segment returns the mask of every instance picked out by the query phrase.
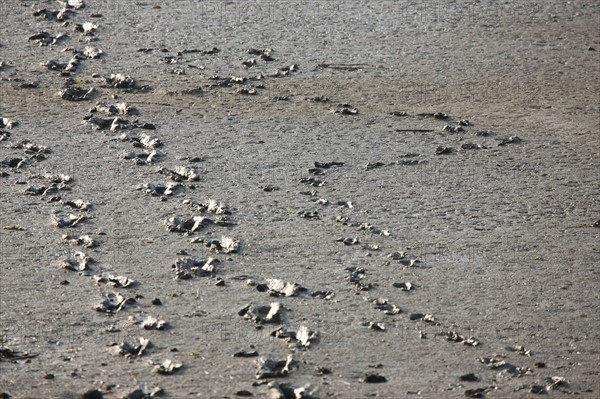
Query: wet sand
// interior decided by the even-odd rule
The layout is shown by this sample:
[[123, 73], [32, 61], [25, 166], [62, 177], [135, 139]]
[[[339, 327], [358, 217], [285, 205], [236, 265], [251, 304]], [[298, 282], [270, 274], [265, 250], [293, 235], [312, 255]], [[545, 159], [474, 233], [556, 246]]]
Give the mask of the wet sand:
[[[61, 10], [57, 2], [9, 1], [0, 4], [0, 116], [17, 122], [0, 143], [0, 191], [0, 321], [3, 353], [0, 359], [0, 390], [17, 398], [76, 398], [95, 388], [107, 398], [124, 398], [141, 384], [164, 389], [164, 397], [232, 398], [242, 391], [269, 398], [268, 381], [316, 389], [315, 397], [462, 397], [479, 394], [496, 398], [560, 396], [595, 397], [600, 388], [598, 334], [598, 228], [592, 227], [600, 217], [598, 178], [599, 6], [592, 2], [496, 5], [492, 3], [322, 2], [168, 2], [152, 3], [90, 1], [69, 16], [70, 25], [33, 16], [32, 9]], [[97, 102], [127, 103], [137, 111], [123, 116], [129, 128], [97, 130], [84, 120]], [[196, 170], [199, 180], [180, 179], [172, 195], [154, 196], [136, 188], [142, 183], [170, 184], [177, 165]], [[278, 320], [255, 322], [237, 314], [248, 304], [265, 305], [278, 301], [285, 309]], [[98, 59], [82, 59], [70, 76], [40, 65], [52, 59], [64, 64], [86, 45], [106, 53]], [[293, 354], [294, 362], [286, 376], [257, 378], [258, 358], [271, 355], [282, 361]], [[150, 165], [123, 158], [130, 151], [149, 153], [155, 148], [118, 139], [123, 133], [139, 138], [144, 134], [162, 141]], [[176, 279], [175, 262], [192, 257], [198, 260], [219, 259], [212, 270], [200, 262], [187, 279]], [[126, 337], [147, 338], [151, 343], [140, 357], [115, 354]], [[112, 314], [94, 309], [109, 291], [134, 299]], [[188, 233], [168, 231], [165, 220], [197, 216], [208, 219]], [[275, 336], [302, 326], [316, 333], [309, 346]], [[296, 283], [306, 289], [279, 296], [265, 285], [270, 277]], [[64, 101], [58, 93], [68, 87], [96, 88], [91, 100]], [[93, 260], [82, 273], [64, 268], [65, 259], [79, 250]], [[146, 330], [128, 319], [152, 316], [169, 323], [164, 330]], [[54, 214], [87, 216], [74, 227], [59, 228], [52, 223]], [[45, 47], [28, 38], [42, 31], [69, 36]], [[158, 374], [150, 363], [167, 359], [184, 365], [170, 375]], [[103, 78], [119, 72], [134, 79], [134, 87], [113, 87]], [[61, 238], [65, 234], [76, 237], [87, 235], [99, 244], [91, 249]], [[131, 287], [113, 287], [107, 276], [125, 276], [137, 282]], [[234, 253], [218, 247], [225, 235], [240, 244]], [[96, 23], [93, 36], [74, 31], [74, 24]], [[203, 207], [211, 198], [226, 205], [229, 213]], [[65, 202], [80, 199], [91, 204], [90, 210], [74, 209]], [[369, 374], [385, 377], [386, 382], [365, 383]], [[257, 352], [257, 357], [233, 357], [238, 351]], [[247, 53], [249, 48], [273, 50], [264, 55]], [[403, 281], [415, 285], [409, 292], [401, 289]], [[382, 332], [369, 323], [384, 323]], [[97, 118], [116, 118], [96, 111]]]

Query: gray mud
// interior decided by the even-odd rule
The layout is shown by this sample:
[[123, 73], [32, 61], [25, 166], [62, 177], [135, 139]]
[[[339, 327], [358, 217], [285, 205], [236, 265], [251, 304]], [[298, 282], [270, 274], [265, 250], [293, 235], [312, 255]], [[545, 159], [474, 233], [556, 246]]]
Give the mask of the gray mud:
[[[133, 397], [158, 393], [170, 398], [297, 397], [343, 398], [454, 397], [596, 397], [600, 389], [599, 274], [599, 5], [594, 1], [493, 2], [348, 1], [344, 2], [86, 1], [84, 8], [62, 10], [59, 2], [6, 0], [0, 3], [0, 345], [0, 395], [17, 398]], [[167, 229], [164, 221], [172, 220], [190, 221], [191, 228]], [[92, 260], [83, 267], [72, 254]], [[142, 351], [129, 345], [149, 341]]]

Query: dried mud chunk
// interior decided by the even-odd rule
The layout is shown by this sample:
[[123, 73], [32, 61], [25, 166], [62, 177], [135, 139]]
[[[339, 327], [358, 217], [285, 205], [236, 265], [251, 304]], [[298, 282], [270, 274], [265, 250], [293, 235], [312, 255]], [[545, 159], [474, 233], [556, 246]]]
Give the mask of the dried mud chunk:
[[416, 259], [402, 259], [398, 262], [404, 266], [404, 268], [409, 268], [416, 267], [420, 266], [421, 262], [420, 260]]
[[220, 53], [221, 50], [219, 48], [215, 47], [211, 48], [213, 49], [208, 50], [204, 50], [200, 51], [202, 54], [207, 55], [214, 55]]
[[529, 388], [529, 392], [535, 394], [546, 394], [547, 392], [546, 387], [541, 385], [531, 385]]
[[245, 351], [244, 350], [236, 352], [231, 356], [236, 357], [245, 358], [254, 357], [258, 357], [259, 355], [257, 351], [255, 350], [249, 351]]
[[313, 389], [310, 384], [303, 385], [303, 386], [294, 388], [291, 384], [283, 383], [278, 383], [274, 381], [268, 383], [267, 386], [269, 390], [269, 399], [318, 399], [316, 389]]
[[389, 315], [393, 315], [401, 313], [401, 310], [396, 305], [389, 303], [389, 300], [385, 298], [378, 298], [373, 301], [375, 308], [383, 312], [384, 314]]
[[380, 167], [385, 166], [385, 163], [380, 162], [370, 163], [371, 162], [367, 163], [365, 170], [370, 170], [375, 169]]
[[26, 229], [19, 225], [6, 225], [2, 227], [3, 230], [14, 231], [26, 231], [24, 230]]
[[174, 362], [169, 359], [167, 359], [159, 363], [151, 361], [149, 362], [153, 367], [153, 371], [159, 374], [168, 375], [172, 374], [178, 370], [182, 368], [183, 364], [182, 363]]
[[398, 283], [393, 283], [393, 286], [400, 289], [401, 291], [405, 291], [407, 292], [413, 290], [415, 288], [413, 284], [409, 282], [396, 282]]
[[111, 132], [112, 131], [116, 131], [122, 129], [129, 129], [131, 126], [128, 120], [120, 117], [117, 117], [112, 120], [110, 127]]
[[531, 351], [520, 345], [516, 345], [512, 346], [509, 346], [505, 349], [511, 352], [515, 352], [525, 356], [530, 356], [532, 355]]
[[173, 180], [178, 181], [186, 180], [191, 181], [196, 181], [200, 180], [200, 176], [196, 170], [191, 167], [177, 166], [172, 170], [168, 169], [164, 167], [160, 168], [159, 171], [161, 173], [168, 174]]
[[120, 344], [117, 347], [115, 351], [118, 354], [129, 358], [142, 356], [144, 352], [150, 345], [150, 341], [142, 337], [136, 338], [129, 336], [127, 336], [125, 340]]
[[374, 234], [386, 236], [390, 236], [391, 233], [387, 230], [383, 230], [383, 231], [370, 224], [365, 222], [359, 225], [359, 229], [361, 230], [365, 230], [369, 231]]
[[387, 378], [383, 376], [382, 375], [369, 373], [364, 377], [361, 380], [361, 382], [368, 383], [383, 383], [387, 382]]
[[35, 186], [31, 185], [29, 186], [23, 190], [23, 194], [28, 195], [43, 195], [47, 188], [46, 186]]
[[335, 114], [346, 115], [357, 115], [358, 113], [358, 109], [349, 107], [342, 107], [342, 108], [331, 111]]
[[73, 180], [71, 176], [63, 174], [59, 174], [45, 173], [44, 178], [48, 180], [52, 183], [59, 184], [61, 189], [66, 187], [66, 184], [72, 182]]
[[[59, 10], [49, 10], [45, 8], [41, 9], [34, 9], [33, 12], [33, 16], [40, 17], [44, 19], [51, 20], [61, 21], [65, 19], [66, 15], [62, 12], [67, 10], [57, 11]], [[61, 18], [59, 18], [60, 13], [61, 14], [62, 14]]]
[[26, 155], [46, 153], [51, 153], [47, 146], [38, 145], [34, 143], [29, 140], [23, 140], [9, 146], [7, 148], [19, 149], [23, 149]]
[[279, 279], [271, 278], [267, 278], [267, 288], [270, 294], [276, 296], [282, 295], [289, 297], [294, 296], [301, 292], [306, 292], [307, 290], [303, 287], [294, 282], [295, 283], [290, 283]]
[[[44, 196], [57, 193], [60, 189], [69, 189], [65, 184], [52, 184], [48, 186], [29, 186], [23, 190], [23, 194], [28, 195], [40, 195]], [[51, 197], [50, 202], [56, 202]]]
[[135, 164], [140, 165], [151, 165], [157, 156], [158, 155], [157, 151], [143, 150], [145, 151], [130, 151], [122, 154], [123, 159], [128, 160], [132, 160]]
[[260, 358], [258, 362], [258, 369], [256, 375], [256, 379], [275, 378], [282, 377], [288, 375], [292, 367], [296, 366], [296, 362], [291, 354], [285, 359], [279, 360], [274, 357], [276, 356], [270, 355], [267, 357]]
[[112, 125], [114, 119], [112, 118], [103, 118], [94, 116], [90, 116], [84, 119], [85, 122], [91, 125], [94, 129], [99, 130], [101, 130], [110, 129]]
[[103, 399], [103, 395], [101, 391], [97, 389], [90, 389], [81, 395], [81, 399]]
[[347, 238], [341, 237], [336, 239], [337, 242], [341, 242], [345, 245], [349, 245], [347, 246], [359, 244], [360, 242], [358, 238]]
[[111, 104], [106, 103], [98, 102], [95, 106], [91, 108], [89, 112], [92, 113], [100, 112], [109, 115], [128, 115], [134, 112], [134, 108], [128, 104], [124, 102]]
[[63, 261], [62, 266], [64, 268], [73, 271], [82, 272], [89, 269], [87, 268], [92, 261], [93, 260], [82, 252], [74, 252], [76, 253], [69, 254], [66, 260]]
[[474, 337], [470, 337], [466, 338], [463, 336], [453, 331], [442, 331], [441, 335], [446, 337], [447, 341], [461, 343], [464, 345], [472, 346], [475, 347], [480, 345], [480, 342], [476, 339]]
[[162, 146], [162, 142], [158, 138], [154, 138], [148, 135], [144, 134], [137, 136], [124, 133], [119, 138], [119, 140], [124, 141], [128, 141], [132, 143], [136, 147], [145, 147], [151, 149], [158, 148]]
[[113, 287], [118, 288], [128, 288], [133, 287], [136, 283], [136, 281], [125, 276], [117, 276], [111, 274], [105, 277], [103, 276], [94, 276], [94, 279], [97, 284], [102, 283], [110, 283]]
[[190, 233], [198, 231], [214, 223], [211, 219], [200, 216], [194, 216], [188, 219], [184, 219], [179, 217], [172, 217], [164, 221], [167, 231], [172, 232], [186, 233]]
[[298, 72], [299, 68], [297, 64], [293, 64], [288, 66], [280, 68], [272, 73], [269, 73], [267, 76], [274, 78], [278, 78], [287, 76], [291, 74], [291, 72]]
[[311, 292], [311, 297], [316, 298], [322, 299], [329, 300], [333, 299], [334, 295], [335, 294], [331, 291], [327, 291], [319, 290], [312, 293]]
[[318, 338], [318, 334], [310, 329], [305, 325], [301, 325], [298, 329], [288, 328], [281, 327], [274, 331], [269, 334], [273, 337], [283, 339], [290, 343], [290, 347], [295, 347], [299, 346], [307, 348]]
[[85, 7], [85, 3], [84, 0], [58, 0], [59, 4], [61, 4], [62, 7], [66, 9], [79, 9]]
[[0, 165], [2, 166], [14, 168], [19, 168], [27, 161], [23, 158], [13, 157], [8, 157], [1, 161], [0, 160]]
[[190, 243], [204, 243], [204, 246], [209, 249], [218, 253], [238, 253], [240, 244], [239, 242], [229, 237], [222, 236], [220, 240], [216, 239], [198, 237], [191, 240]]
[[70, 87], [63, 90], [59, 93], [62, 99], [69, 101], [79, 101], [88, 100], [92, 97], [95, 92], [94, 88], [87, 89], [79, 87]]
[[60, 215], [52, 215], [52, 224], [59, 228], [70, 227], [74, 227], [78, 225], [82, 221], [87, 220], [87, 217], [81, 215], [81, 216], [70, 214], [66, 216], [58, 214]]
[[52, 59], [48, 61], [40, 64], [41, 66], [45, 67], [50, 70], [63, 71], [66, 69], [67, 65], [66, 63], [62, 63]]
[[82, 53], [82, 55], [89, 59], [96, 59], [101, 57], [105, 54], [104, 53], [100, 48], [91, 47], [87, 46], [89, 47], [85, 47]]
[[243, 87], [236, 89], [236, 93], [244, 95], [256, 95], [257, 93], [255, 89], [250, 87], [250, 88]]
[[135, 128], [137, 128], [149, 130], [156, 130], [156, 125], [147, 122], [141, 123], [140, 122], [136, 120], [133, 124], [132, 126]]
[[558, 376], [555, 376], [551, 377], [545, 378], [545, 383], [546, 381], [547, 385], [546, 389], [549, 391], [562, 387], [567, 387], [569, 386], [569, 382], [564, 377]]
[[232, 213], [227, 205], [222, 202], [212, 199], [208, 199], [205, 203], [192, 200], [184, 200], [183, 203], [190, 206], [199, 211], [204, 212], [208, 212], [220, 215], [224, 215]]
[[386, 329], [384, 323], [380, 322], [366, 322], [362, 324], [367, 327], [367, 328], [375, 331], [379, 331], [383, 332], [387, 330]]
[[62, 205], [68, 206], [72, 208], [77, 209], [84, 211], [90, 210], [92, 206], [91, 204], [80, 199], [79, 199], [72, 201], [68, 200], [66, 201], [62, 201]]
[[135, 299], [131, 298], [126, 298], [117, 292], [107, 292], [103, 293], [104, 298], [99, 304], [94, 307], [94, 309], [100, 312], [111, 313], [116, 313], [122, 309], [125, 305], [130, 304], [135, 302]]
[[136, 187], [137, 190], [143, 190], [147, 194], [154, 196], [170, 196], [174, 194], [177, 190], [183, 189], [183, 185], [175, 182], [171, 183], [171, 182], [165, 184], [155, 183], [150, 182], [148, 183], [141, 184]]
[[278, 186], [270, 185], [266, 185], [268, 186], [260, 186], [261, 191], [270, 192], [276, 191], [280, 189]]
[[162, 395], [165, 391], [159, 387], [149, 388], [143, 384], [123, 397], [123, 399], [147, 399], [156, 397]]
[[465, 396], [471, 398], [483, 398], [490, 389], [489, 387], [484, 387], [486, 388], [480, 388], [470, 389], [465, 391]]
[[330, 161], [332, 162], [314, 162], [314, 166], [318, 168], [327, 169], [328, 169], [334, 166], [343, 166], [344, 164], [344, 162]]
[[314, 97], [308, 98], [306, 99], [312, 102], [326, 103], [330, 101], [326, 96], [316, 96]]
[[93, 32], [98, 29], [98, 26], [90, 22], [86, 22], [82, 24], [76, 23], [73, 27], [74, 31], [82, 33], [85, 35], [92, 35], [93, 37]]
[[139, 325], [143, 328], [147, 330], [163, 330], [168, 327], [168, 323], [164, 320], [160, 320], [151, 316], [143, 317], [139, 315], [128, 316], [128, 321], [134, 324]]
[[434, 113], [420, 113], [416, 115], [419, 117], [432, 117], [436, 119], [444, 120], [449, 118], [449, 115], [441, 112], [438, 112]]
[[282, 314], [284, 308], [279, 302], [274, 302], [269, 305], [258, 305], [250, 304], [244, 307], [238, 311], [238, 315], [242, 316], [247, 319], [255, 323], [273, 323], [280, 322]]
[[226, 236], [222, 236], [220, 241], [220, 245], [221, 247], [220, 251], [224, 253], [237, 253], [239, 249], [239, 241], [237, 241], [231, 238]]
[[319, 217], [318, 211], [313, 211], [303, 210], [298, 212], [298, 216], [302, 218], [313, 219], [318, 219]]
[[353, 284], [357, 290], [364, 291], [370, 290], [373, 287], [371, 283], [364, 283], [363, 280], [366, 274], [366, 269], [362, 267], [350, 267], [345, 269], [351, 274], [345, 278]]
[[510, 137], [502, 139], [498, 145], [499, 146], [504, 146], [508, 144], [515, 144], [522, 143], [523, 140], [517, 136], [510, 136]]
[[493, 357], [487, 357], [477, 358], [478, 361], [487, 366], [491, 369], [496, 370], [502, 370], [506, 371], [514, 376], [520, 376], [526, 374], [527, 370], [526, 369], [524, 374], [523, 371], [513, 365], [506, 362], [502, 357], [498, 355], [494, 355]]
[[325, 184], [324, 181], [319, 180], [311, 177], [312, 178], [302, 178], [298, 180], [301, 184], [302, 183], [316, 187], [320, 187], [324, 185]]
[[5, 360], [13, 362], [19, 360], [24, 360], [33, 358], [39, 356], [36, 354], [29, 354], [25, 352], [21, 352], [15, 351], [6, 347], [0, 347], [0, 362]]
[[135, 81], [129, 76], [124, 75], [120, 73], [112, 74], [109, 76], [103, 78], [104, 81], [111, 86], [117, 88], [128, 88], [135, 87]]
[[212, 275], [215, 270], [215, 264], [219, 264], [220, 260], [213, 258], [209, 258], [206, 260], [200, 260], [190, 257], [188, 258], [178, 258], [172, 266], [176, 275], [175, 279], [190, 279], [196, 276], [203, 277]]
[[461, 126], [454, 126], [446, 125], [441, 129], [444, 131], [446, 131], [452, 133], [459, 133], [464, 132], [464, 128]]
[[432, 314], [415, 313], [411, 313], [408, 318], [412, 321], [422, 321], [430, 323], [436, 323], [435, 319]]
[[35, 41], [41, 46], [47, 46], [56, 44], [62, 40], [69, 37], [65, 34], [59, 34], [55, 37], [47, 32], [43, 31], [33, 35], [28, 38], [29, 41]]
[[[12, 119], [2, 117], [1, 119], [0, 117], [0, 128], [4, 128], [11, 129], [19, 124], [18, 123], [18, 122], [11, 120]], [[9, 132], [2, 132], [3, 134], [7, 136], [4, 139], [11, 136]]]
[[249, 48], [245, 51], [249, 54], [254, 55], [262, 55], [265, 50], [268, 50], [268, 53], [270, 53], [271, 49], [266, 49], [264, 50], [252, 48]]
[[451, 154], [453, 151], [453, 147], [439, 146], [436, 149], [436, 155], [444, 155]]
[[349, 208], [349, 209], [353, 209], [354, 207], [353, 203], [351, 201], [339, 200], [336, 203], [337, 205]]

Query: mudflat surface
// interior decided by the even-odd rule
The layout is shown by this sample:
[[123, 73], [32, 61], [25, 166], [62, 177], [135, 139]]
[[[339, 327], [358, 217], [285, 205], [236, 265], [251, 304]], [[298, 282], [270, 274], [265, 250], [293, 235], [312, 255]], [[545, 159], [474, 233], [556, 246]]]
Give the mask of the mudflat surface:
[[[131, 2], [90, 1], [68, 15], [67, 24], [32, 15], [35, 9], [60, 10], [59, 3], [7, 0], [0, 4], [0, 116], [19, 123], [0, 128], [0, 227], [0, 325], [1, 329], [0, 390], [17, 398], [76, 398], [95, 388], [107, 398], [123, 398], [142, 384], [162, 388], [164, 397], [234, 398], [242, 390], [266, 398], [271, 381], [297, 388], [309, 384], [315, 398], [463, 397], [478, 394], [493, 398], [536, 397], [543, 391], [552, 397], [597, 397], [600, 386], [598, 237], [599, 201], [599, 5], [592, 1], [497, 4], [491, 1], [414, 3], [399, 1], [296, 2]], [[94, 129], [85, 119], [96, 102], [125, 102], [135, 109], [118, 130]], [[179, 166], [194, 168], [198, 181], [181, 180], [173, 195], [153, 196], [135, 188], [144, 183], [175, 183], [167, 171]], [[134, 137], [146, 134], [163, 142], [150, 164], [137, 164], [122, 154], [153, 150], [118, 139], [124, 133]], [[260, 324], [238, 314], [247, 304], [268, 305], [276, 301], [285, 308], [278, 320]], [[102, 58], [82, 59], [70, 75], [39, 65], [52, 59], [64, 64], [86, 46], [102, 49]], [[257, 378], [259, 357], [288, 358], [294, 359], [286, 376]], [[218, 258], [213, 271], [191, 270], [189, 279], [177, 279], [173, 266], [179, 258], [204, 260]], [[94, 309], [109, 291], [134, 299], [112, 314]], [[316, 334], [308, 346], [273, 336], [280, 327], [292, 333], [303, 325]], [[168, 232], [166, 219], [207, 217], [195, 232]], [[115, 354], [127, 337], [148, 339], [151, 343], [140, 357]], [[269, 277], [305, 287], [286, 297], [264, 289]], [[58, 93], [69, 87], [96, 88], [91, 100], [64, 101]], [[64, 260], [79, 250], [94, 260], [81, 272], [65, 269]], [[129, 320], [152, 316], [169, 323], [165, 330], [147, 330]], [[182, 364], [172, 375], [157, 374], [150, 363], [169, 359]], [[69, 36], [45, 47], [28, 38], [41, 31]], [[118, 73], [132, 77], [135, 87], [116, 88], [102, 78]], [[55, 227], [52, 215], [87, 216], [74, 227]], [[231, 253], [206, 244], [230, 236], [239, 246]], [[91, 249], [63, 239], [63, 235], [88, 236], [99, 244]], [[208, 204], [209, 198], [227, 205], [225, 215], [183, 201]], [[112, 287], [108, 275], [124, 276], [137, 281], [131, 288]], [[271, 62], [246, 52], [248, 48], [271, 49]], [[97, 25], [91, 36], [73, 29], [87, 21]], [[64, 203], [80, 199], [91, 204], [90, 210], [74, 209]], [[365, 383], [368, 374], [384, 376], [387, 382]], [[257, 357], [233, 357], [238, 351], [257, 352]], [[399, 287], [405, 281], [414, 285], [408, 293]], [[370, 328], [368, 323], [383, 323], [384, 331]], [[143, 123], [155, 124], [156, 130], [141, 129]], [[477, 381], [460, 380], [471, 372]], [[72, 177], [61, 184], [60, 174]]]

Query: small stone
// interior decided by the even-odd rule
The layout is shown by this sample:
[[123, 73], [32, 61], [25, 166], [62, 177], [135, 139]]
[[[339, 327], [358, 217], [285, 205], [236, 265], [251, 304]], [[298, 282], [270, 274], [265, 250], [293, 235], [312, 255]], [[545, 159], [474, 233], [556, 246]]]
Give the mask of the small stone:
[[387, 382], [387, 378], [383, 376], [376, 374], [367, 374], [362, 380], [362, 382], [367, 383], [383, 383]]

